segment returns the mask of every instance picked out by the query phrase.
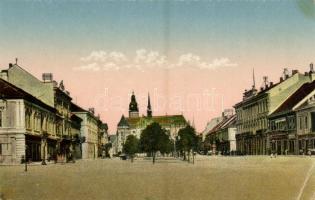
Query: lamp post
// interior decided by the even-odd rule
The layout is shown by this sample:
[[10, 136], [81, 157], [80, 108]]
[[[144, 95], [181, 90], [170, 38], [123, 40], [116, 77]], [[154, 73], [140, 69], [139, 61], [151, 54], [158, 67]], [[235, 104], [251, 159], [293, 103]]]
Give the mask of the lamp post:
[[28, 147], [29, 146], [25, 145], [25, 161], [24, 159], [25, 166], [24, 171], [27, 172], [27, 153]]

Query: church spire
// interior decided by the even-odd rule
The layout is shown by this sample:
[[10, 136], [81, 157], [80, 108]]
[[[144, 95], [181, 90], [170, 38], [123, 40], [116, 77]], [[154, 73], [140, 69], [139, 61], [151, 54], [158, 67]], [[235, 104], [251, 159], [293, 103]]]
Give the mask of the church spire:
[[150, 96], [148, 92], [148, 99], [147, 112], [147, 117], [152, 117], [152, 110], [150, 100]]
[[255, 89], [255, 76], [254, 67], [253, 69], [253, 87], [252, 85], [253, 89]]
[[139, 117], [139, 111], [138, 106], [134, 92], [132, 92], [131, 99], [131, 101], [129, 105], [129, 117]]

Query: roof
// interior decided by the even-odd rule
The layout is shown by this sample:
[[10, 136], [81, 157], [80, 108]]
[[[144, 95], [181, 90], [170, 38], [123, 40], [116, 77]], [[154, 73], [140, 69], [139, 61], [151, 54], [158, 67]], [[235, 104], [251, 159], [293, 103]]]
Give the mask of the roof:
[[75, 104], [72, 102], [71, 103], [71, 107], [70, 108], [71, 112], [88, 112], [88, 111]]
[[288, 113], [286, 112], [292, 111], [293, 107], [306, 97], [309, 94], [313, 91], [315, 90], [315, 81], [312, 82], [303, 84], [299, 89], [290, 96], [287, 99], [287, 100], [282, 103], [271, 115], [272, 116], [278, 115], [284, 113]]
[[28, 93], [20, 88], [16, 87], [16, 86], [0, 78], [0, 94], [1, 94], [0, 98], [5, 99], [23, 99], [38, 105], [44, 108], [53, 112], [57, 111], [56, 110], [55, 108], [48, 105], [37, 98]]
[[142, 119], [150, 121], [151, 120], [158, 123], [162, 126], [167, 126], [173, 124], [187, 124], [187, 122], [183, 115], [166, 115], [162, 116], [155, 116], [149, 117], [145, 116], [141, 117], [129, 117], [127, 118], [123, 116], [118, 124], [118, 126], [126, 126], [133, 127], [137, 126], [137, 123]]
[[74, 114], [71, 114], [71, 120], [79, 122], [83, 121], [82, 120], [81, 118]]
[[108, 130], [108, 124], [106, 123], [102, 123], [102, 128], [105, 128], [103, 129]]
[[121, 127], [124, 126], [129, 126], [129, 125], [125, 117], [124, 116], [123, 114], [117, 126]]
[[234, 124], [236, 121], [236, 116], [235, 114], [233, 115], [228, 117], [224, 119], [209, 131], [207, 134], [211, 134], [220, 130], [221, 129], [223, 129], [229, 127], [229, 126]]

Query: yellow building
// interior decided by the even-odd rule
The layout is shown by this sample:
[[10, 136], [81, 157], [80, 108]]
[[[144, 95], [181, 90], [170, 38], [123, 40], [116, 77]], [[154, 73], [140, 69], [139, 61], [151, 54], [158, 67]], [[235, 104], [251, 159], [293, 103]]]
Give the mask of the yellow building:
[[265, 82], [265, 86], [257, 90], [254, 82], [252, 89], [244, 92], [242, 101], [238, 103], [234, 106], [237, 118], [236, 119], [237, 133], [236, 137], [237, 143], [237, 151], [243, 154], [254, 155], [270, 154], [270, 141], [266, 134], [268, 127], [268, 116], [272, 113], [290, 96], [303, 84], [314, 80], [315, 74], [313, 70], [313, 66], [312, 63], [310, 71], [303, 74], [300, 73], [294, 69], [290, 75], [286, 69], [284, 72], [283, 77], [280, 78], [280, 82], [274, 84]]

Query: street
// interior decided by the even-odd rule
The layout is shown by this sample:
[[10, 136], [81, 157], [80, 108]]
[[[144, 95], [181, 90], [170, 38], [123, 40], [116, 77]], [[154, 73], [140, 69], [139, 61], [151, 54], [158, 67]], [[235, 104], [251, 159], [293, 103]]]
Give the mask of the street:
[[248, 157], [211, 157], [197, 156], [195, 164], [173, 159], [158, 159], [154, 166], [151, 160], [136, 159], [133, 163], [116, 159], [78, 161], [74, 164], [70, 163], [66, 164], [32, 165], [28, 167], [28, 171], [24, 172], [24, 166], [0, 166], [0, 192], [3, 199], [77, 199], [101, 199], [116, 200], [121, 199], [142, 200], [205, 199], [217, 200], [221, 199], [252, 200], [258, 199], [262, 200], [275, 199], [280, 200], [301, 199], [310, 200], [315, 198], [315, 171], [314, 167], [315, 157], [282, 157], [272, 158], [264, 156]]

